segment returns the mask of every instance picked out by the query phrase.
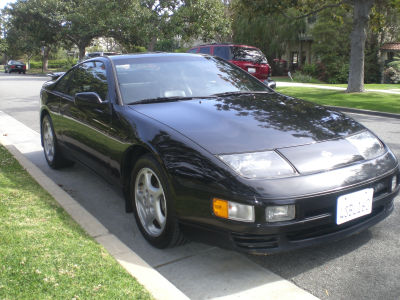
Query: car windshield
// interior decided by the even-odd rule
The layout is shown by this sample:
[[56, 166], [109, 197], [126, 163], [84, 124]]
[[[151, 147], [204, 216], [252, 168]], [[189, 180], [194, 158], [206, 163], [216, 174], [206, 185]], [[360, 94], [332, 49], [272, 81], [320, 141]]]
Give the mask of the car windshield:
[[151, 99], [156, 99], [173, 98], [177, 99], [201, 97], [209, 97], [218, 94], [247, 92], [251, 91], [260, 92], [270, 92], [270, 90], [261, 82], [235, 66], [219, 58], [214, 57], [188, 54], [187, 56], [176, 56], [172, 55], [158, 56], [148, 56], [132, 58], [119, 58], [114, 61], [119, 85], [124, 104], [131, 104], [140, 101]]
[[24, 64], [18, 61], [11, 60], [7, 63], [10, 65], [22, 65]]
[[263, 53], [259, 49], [255, 48], [248, 48], [235, 46], [233, 47], [232, 48], [232, 59], [234, 60], [243, 61], [247, 61], [255, 63], [268, 63], [266, 58]]

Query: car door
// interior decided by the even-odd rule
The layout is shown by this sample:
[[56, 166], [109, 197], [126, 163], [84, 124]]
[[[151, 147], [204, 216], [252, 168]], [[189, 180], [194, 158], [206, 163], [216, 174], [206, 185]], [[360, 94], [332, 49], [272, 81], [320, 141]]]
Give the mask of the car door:
[[[107, 176], [109, 173], [109, 135], [111, 123], [111, 105], [108, 85], [109, 87], [107, 72], [105, 63], [101, 61], [89, 61], [76, 66], [73, 70], [68, 83], [68, 89], [61, 101], [60, 106], [60, 111], [63, 122], [62, 141], [73, 152], [75, 157], [85, 164], [99, 173]], [[83, 92], [92, 92], [97, 93], [100, 97], [102, 103], [80, 102], [75, 102], [75, 94]]]

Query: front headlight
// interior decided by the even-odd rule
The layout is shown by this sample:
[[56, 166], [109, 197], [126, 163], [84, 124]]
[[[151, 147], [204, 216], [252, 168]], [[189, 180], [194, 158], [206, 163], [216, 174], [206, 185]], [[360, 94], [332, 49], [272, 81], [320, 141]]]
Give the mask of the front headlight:
[[246, 178], [255, 179], [277, 178], [295, 175], [296, 173], [290, 164], [278, 154], [273, 151], [266, 151], [264, 152], [248, 153], [242, 154], [220, 155], [219, 158], [228, 165], [240, 175]]
[[382, 144], [371, 132], [367, 131], [362, 132], [346, 138], [347, 141], [351, 143], [355, 147], [356, 147], [361, 156], [363, 156], [367, 160], [375, 158], [381, 155], [385, 152], [384, 146]]

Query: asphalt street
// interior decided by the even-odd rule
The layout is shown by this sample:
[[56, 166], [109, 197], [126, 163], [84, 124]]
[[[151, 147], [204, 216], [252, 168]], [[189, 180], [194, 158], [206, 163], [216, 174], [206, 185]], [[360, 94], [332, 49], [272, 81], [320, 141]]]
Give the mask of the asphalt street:
[[[394, 211], [390, 217], [370, 229], [350, 238], [338, 242], [286, 253], [268, 256], [246, 256], [261, 267], [268, 269], [322, 299], [400, 299], [400, 293], [400, 218], [400, 197], [396, 197]], [[155, 249], [148, 250], [139, 232], [131, 230], [135, 226], [132, 215], [124, 214], [121, 193], [87, 169], [77, 164], [73, 167], [60, 171], [54, 171], [46, 166], [41, 151], [28, 154], [29, 158], [51, 178], [75, 198], [126, 244], [131, 247], [162, 274], [167, 275], [173, 283], [186, 279], [186, 286], [177, 287], [187, 294], [186, 287], [200, 299], [208, 297], [205, 292], [195, 287], [196, 276], [207, 275], [207, 266], [196, 265], [199, 256], [216, 256], [217, 261], [223, 259], [224, 251], [215, 252], [213, 247], [196, 243], [190, 243], [178, 249], [159, 250]], [[11, 116], [39, 133], [39, 96], [40, 86], [47, 78], [15, 74], [0, 74], [0, 110]], [[349, 114], [381, 137], [391, 148], [400, 158], [400, 119], [396, 119], [354, 114]], [[185, 260], [190, 261], [194, 268], [188, 268], [186, 274], [173, 274], [173, 269], [170, 263], [175, 258], [181, 261]], [[247, 287], [237, 287], [233, 285], [234, 290]], [[199, 273], [189, 274], [197, 269]], [[237, 257], [247, 257], [239, 253]]]

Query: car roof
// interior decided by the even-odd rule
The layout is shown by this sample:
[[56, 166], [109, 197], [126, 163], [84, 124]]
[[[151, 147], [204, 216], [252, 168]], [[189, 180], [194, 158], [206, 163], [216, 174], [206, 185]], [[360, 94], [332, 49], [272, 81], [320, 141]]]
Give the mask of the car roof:
[[[110, 59], [114, 61], [123, 60], [130, 58], [149, 58], [154, 57], [152, 58], [163, 57], [180, 57], [195, 56], [199, 56], [199, 54], [187, 53], [177, 53], [157, 52], [148, 52], [144, 53], [134, 53], [130, 54], [114, 55], [106, 58]], [[208, 55], [203, 55], [206, 56]]]
[[236, 47], [251, 48], [258, 49], [257, 47], [253, 46], [246, 45], [242, 44], [226, 43], [211, 43], [209, 44], [202, 44], [197, 46], [191, 47], [193, 48], [209, 46], [232, 46]]

